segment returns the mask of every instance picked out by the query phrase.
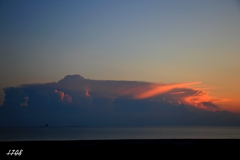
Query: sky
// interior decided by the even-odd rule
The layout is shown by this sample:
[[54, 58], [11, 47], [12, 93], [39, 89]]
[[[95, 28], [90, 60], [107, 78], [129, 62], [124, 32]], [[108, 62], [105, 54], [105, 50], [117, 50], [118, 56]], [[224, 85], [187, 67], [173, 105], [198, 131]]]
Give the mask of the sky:
[[[78, 74], [87, 79], [104, 80], [120, 80], [153, 82], [156, 90], [147, 89], [146, 92], [151, 96], [162, 93], [157, 90], [159, 84], [165, 84], [171, 88], [180, 87], [176, 84], [193, 89], [200, 88], [205, 94], [204, 102], [212, 102], [223, 110], [240, 113], [240, 44], [240, 3], [236, 0], [133, 0], [103, 0], [99, 1], [95, 0], [24, 0], [20, 1], [14, 0], [1, 0], [0, 5], [0, 80], [0, 104], [4, 105], [4, 88], [23, 84], [56, 82], [67, 75]], [[136, 95], [132, 91], [131, 94], [136, 98], [149, 98], [145, 95]], [[184, 92], [180, 91], [176, 95]]]

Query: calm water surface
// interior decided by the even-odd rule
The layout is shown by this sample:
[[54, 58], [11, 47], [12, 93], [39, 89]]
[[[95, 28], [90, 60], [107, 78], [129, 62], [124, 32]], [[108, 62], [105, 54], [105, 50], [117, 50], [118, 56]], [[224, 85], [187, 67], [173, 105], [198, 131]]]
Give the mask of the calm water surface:
[[90, 140], [113, 139], [240, 139], [240, 127], [140, 127], [112, 128], [102, 127], [104, 128], [98, 127], [28, 127], [24, 128], [0, 128], [0, 141], [11, 141], [34, 140]]

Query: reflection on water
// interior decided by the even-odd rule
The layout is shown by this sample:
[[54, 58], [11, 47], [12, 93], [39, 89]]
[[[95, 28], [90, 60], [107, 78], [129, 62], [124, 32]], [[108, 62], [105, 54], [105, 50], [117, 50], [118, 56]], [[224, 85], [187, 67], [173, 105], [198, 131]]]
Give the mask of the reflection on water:
[[20, 140], [18, 141], [27, 140], [85, 140], [108, 139], [240, 139], [240, 127], [129, 127], [123, 128], [117, 127], [119, 128], [97, 127], [28, 127], [24, 128], [0, 128], [0, 141], [11, 141]]

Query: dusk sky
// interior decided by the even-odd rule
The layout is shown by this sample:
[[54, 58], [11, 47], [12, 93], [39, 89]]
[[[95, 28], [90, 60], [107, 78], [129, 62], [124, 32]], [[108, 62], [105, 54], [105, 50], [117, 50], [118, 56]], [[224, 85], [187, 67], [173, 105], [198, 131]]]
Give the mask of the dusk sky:
[[[240, 2], [236, 0], [20, 0], [1, 0], [0, 5], [0, 88], [0, 105], [3, 105], [4, 97], [3, 88], [24, 84], [54, 82], [58, 81], [67, 75], [78, 74], [86, 79], [105, 80], [123, 80], [152, 82], [156, 85], [147, 88], [146, 92], [135, 94], [136, 89], [123, 93], [130, 94], [137, 99], [144, 99], [179, 87], [200, 90], [205, 94], [197, 100], [204, 102], [212, 102], [222, 110], [240, 113]], [[182, 90], [171, 94], [177, 95], [186, 93]], [[167, 84], [163, 89], [159, 84]], [[188, 101], [187, 96], [184, 101]], [[141, 90], [146, 89], [142, 86]]]

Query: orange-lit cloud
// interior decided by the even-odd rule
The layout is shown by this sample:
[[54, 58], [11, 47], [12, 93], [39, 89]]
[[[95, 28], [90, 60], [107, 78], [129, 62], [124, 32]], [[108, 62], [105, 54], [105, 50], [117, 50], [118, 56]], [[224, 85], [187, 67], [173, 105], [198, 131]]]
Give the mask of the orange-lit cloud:
[[[222, 102], [231, 101], [228, 99], [224, 98], [220, 98], [214, 97], [209, 95], [210, 92], [202, 91], [198, 90], [195, 94], [188, 96], [184, 98], [184, 101], [190, 104], [196, 106], [194, 107], [199, 107], [205, 109], [209, 108], [210, 107], [205, 105], [206, 103], [211, 104], [209, 103], [213, 104], [218, 102]], [[216, 110], [216, 108], [215, 109], [211, 109], [212, 111]]]
[[141, 86], [135, 87], [136, 88], [127, 89], [127, 88], [120, 90], [120, 94], [125, 95], [130, 95], [137, 99], [143, 99], [155, 96], [169, 91], [176, 88], [187, 88], [193, 85], [199, 84], [202, 82], [193, 82], [189, 83], [185, 83], [169, 84], [149, 84]]
[[200, 85], [201, 82], [191, 82], [190, 83], [186, 83], [164, 84], [149, 84], [131, 88], [130, 89], [124, 88], [123, 87], [120, 91], [120, 95], [127, 95], [133, 97], [131, 98], [140, 99], [144, 99], [160, 95], [167, 96], [167, 97], [172, 100], [165, 100], [163, 97], [163, 100], [171, 104], [173, 104], [173, 100], [174, 100], [176, 104], [180, 104], [184, 103], [196, 107], [213, 111], [215, 111], [219, 109], [214, 103], [229, 101], [228, 99], [219, 98], [215, 97], [209, 95], [210, 92], [205, 91], [206, 89], [210, 89], [213, 87], [206, 87], [206, 85]]
[[90, 97], [89, 91], [91, 90], [88, 88], [84, 89], [87, 91], [85, 93], [86, 97]]
[[61, 101], [72, 102], [72, 97], [67, 94], [64, 93], [64, 92], [56, 90], [54, 90], [54, 92], [59, 94]]
[[170, 93], [173, 94], [184, 94], [186, 92], [172, 92], [174, 93]]

